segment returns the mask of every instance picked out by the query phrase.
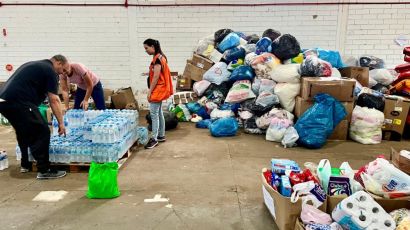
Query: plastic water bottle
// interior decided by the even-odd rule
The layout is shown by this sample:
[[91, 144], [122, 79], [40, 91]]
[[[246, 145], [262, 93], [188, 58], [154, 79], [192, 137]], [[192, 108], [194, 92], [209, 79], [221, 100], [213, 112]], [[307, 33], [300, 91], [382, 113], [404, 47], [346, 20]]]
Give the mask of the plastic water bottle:
[[53, 127], [53, 135], [56, 136], [58, 135], [58, 122], [56, 118], [57, 117], [53, 117], [52, 125]]
[[9, 166], [8, 157], [6, 151], [0, 151], [0, 171], [1, 171], [8, 168]]
[[16, 145], [16, 160], [19, 161], [21, 160], [22, 155], [19, 145]]

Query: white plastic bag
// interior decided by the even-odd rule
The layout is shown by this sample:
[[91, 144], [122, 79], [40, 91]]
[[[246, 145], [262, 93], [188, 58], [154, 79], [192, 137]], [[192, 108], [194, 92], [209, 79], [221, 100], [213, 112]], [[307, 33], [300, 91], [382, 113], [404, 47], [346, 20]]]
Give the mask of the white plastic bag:
[[271, 141], [277, 142], [281, 142], [288, 127], [289, 127], [294, 124], [293, 123], [293, 122], [287, 119], [276, 118], [276, 117], [272, 119], [269, 127], [266, 133], [266, 140]]
[[275, 68], [280, 65], [280, 60], [277, 58], [271, 53], [264, 53], [262, 54], [257, 56], [252, 59], [251, 65], [254, 70], [257, 77], [260, 78], [270, 79], [270, 72]]
[[293, 112], [295, 105], [295, 99], [298, 94], [299, 94], [300, 90], [300, 83], [278, 83], [275, 87], [274, 93], [279, 97], [281, 107], [290, 112]]
[[289, 127], [288, 127], [284, 134], [284, 136], [282, 140], [282, 145], [285, 147], [283, 148], [288, 148], [296, 146], [296, 143], [299, 138], [299, 136], [296, 130], [293, 126]]
[[381, 130], [384, 120], [384, 113], [378, 110], [365, 107], [356, 106], [353, 111], [350, 129], [349, 132], [351, 139], [363, 144], [377, 144], [381, 143], [382, 135], [382, 130]]
[[256, 123], [258, 127], [259, 128], [263, 129], [267, 129], [269, 126], [271, 121], [274, 117], [282, 119], [287, 119], [293, 122], [294, 118], [294, 115], [291, 113], [285, 110], [276, 108], [273, 108], [272, 110], [267, 113], [256, 119]]
[[342, 78], [340, 71], [336, 68], [333, 67], [332, 70], [332, 75], [329, 77], [334, 78]]
[[[395, 77], [389, 70], [385, 69], [374, 69], [369, 71], [369, 78], [374, 80], [378, 83], [383, 85], [386, 86], [390, 85], [395, 79]], [[372, 84], [374, 84], [373, 82]]]
[[211, 119], [214, 120], [227, 117], [234, 117], [234, 112], [233, 114], [232, 110], [220, 110], [216, 108], [217, 109], [213, 109], [210, 115]]
[[241, 81], [236, 81], [233, 85], [229, 92], [225, 101], [229, 103], [239, 103], [246, 100], [257, 97], [254, 94], [251, 89], [251, 84], [249, 80], [243, 80]]
[[207, 90], [211, 83], [209, 81], [205, 80], [200, 80], [202, 81], [195, 82], [193, 86], [193, 90], [198, 96], [202, 96], [205, 91]]
[[203, 38], [199, 40], [195, 51], [198, 54], [204, 54], [207, 50], [209, 47], [209, 45], [212, 45], [213, 47], [214, 41], [214, 35], [210, 35], [208, 36]]
[[262, 79], [256, 78], [252, 84], [252, 91], [257, 95], [258, 95], [262, 92], [266, 91], [269, 92], [274, 93], [274, 88], [276, 85], [276, 84], [273, 80], [267, 79]]
[[250, 53], [248, 53], [245, 57], [245, 64], [249, 66], [251, 66], [251, 64], [253, 61], [258, 55], [256, 53], [252, 52]]
[[214, 65], [207, 71], [205, 72], [203, 76], [203, 80], [206, 80], [212, 83], [219, 85], [223, 83], [224, 82], [229, 80], [230, 73], [227, 68], [227, 64], [223, 62], [219, 62]]
[[285, 65], [278, 65], [271, 70], [270, 75], [271, 79], [279, 83], [299, 83], [300, 81], [300, 76], [299, 72], [300, 68], [300, 64], [289, 64]]
[[268, 91], [263, 91], [265, 92], [260, 93], [255, 102], [256, 105], [260, 105], [264, 107], [270, 107], [276, 104], [279, 104], [279, 100], [278, 96]]

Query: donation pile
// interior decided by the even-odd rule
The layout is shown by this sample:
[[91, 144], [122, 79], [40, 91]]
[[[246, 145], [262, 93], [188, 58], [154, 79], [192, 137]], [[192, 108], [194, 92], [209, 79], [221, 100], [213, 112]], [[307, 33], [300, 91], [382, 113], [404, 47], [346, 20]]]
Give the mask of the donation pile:
[[[192, 90], [198, 97], [191, 101], [181, 101], [178, 96], [170, 108], [180, 121], [200, 122], [197, 128], [210, 128], [212, 136], [235, 136], [239, 128], [243, 128], [245, 133], [265, 135], [266, 140], [281, 143], [285, 148], [298, 145], [310, 148], [320, 148], [329, 140], [345, 140], [349, 137], [363, 144], [378, 144], [383, 138], [382, 131], [390, 131], [390, 135], [385, 135], [385, 139], [401, 139], [410, 104], [406, 99], [394, 97], [385, 100], [384, 91], [369, 83], [369, 68], [370, 78], [385, 86], [392, 84], [395, 77], [394, 71], [384, 69], [384, 60], [371, 56], [363, 56], [357, 61], [346, 60], [350, 67], [344, 63], [338, 51], [317, 48], [309, 49], [301, 49], [300, 44], [294, 36], [269, 29], [264, 32], [262, 37], [251, 35], [229, 29], [222, 29], [199, 41], [192, 58], [188, 60], [184, 72], [177, 85], [177, 90]], [[220, 135], [217, 130], [231, 128], [231, 132]], [[211, 126], [217, 119], [224, 119], [224, 121]], [[402, 66], [400, 70], [407, 71], [407, 66]], [[391, 118], [392, 111], [400, 110]], [[398, 106], [392, 109], [393, 102]]]
[[[386, 229], [405, 229], [410, 227], [410, 176], [396, 167], [380, 155], [378, 158], [357, 170], [353, 170], [348, 162], [344, 162], [338, 167], [332, 167], [329, 160], [323, 159], [317, 164], [310, 162], [306, 162], [303, 169], [294, 161], [286, 159], [271, 159], [271, 170], [265, 168], [262, 170], [263, 190], [265, 203], [275, 219], [279, 229], [326, 229], [330, 230], [357, 229], [381, 230]], [[287, 210], [276, 209], [271, 204], [273, 200], [276, 206], [288, 206]], [[285, 215], [279, 212], [291, 212], [285, 219]], [[292, 224], [296, 222], [296, 227]]]

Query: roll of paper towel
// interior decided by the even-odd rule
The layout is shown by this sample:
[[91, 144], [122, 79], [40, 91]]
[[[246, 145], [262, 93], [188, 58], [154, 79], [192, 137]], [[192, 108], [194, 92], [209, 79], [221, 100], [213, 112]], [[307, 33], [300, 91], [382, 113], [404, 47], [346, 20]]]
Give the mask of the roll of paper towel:
[[395, 224], [393, 218], [388, 214], [385, 211], [379, 204], [375, 202], [371, 196], [367, 193], [363, 191], [360, 191], [355, 193], [347, 198], [341, 201], [335, 208], [332, 213], [332, 218], [337, 222], [345, 229], [359, 230], [366, 229], [377, 230], [375, 229], [386, 230], [395, 229]]

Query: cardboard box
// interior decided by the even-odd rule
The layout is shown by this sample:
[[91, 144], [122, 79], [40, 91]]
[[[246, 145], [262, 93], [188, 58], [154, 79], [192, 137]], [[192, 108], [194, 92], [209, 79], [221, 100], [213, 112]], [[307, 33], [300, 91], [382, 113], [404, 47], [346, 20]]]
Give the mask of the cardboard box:
[[189, 78], [187, 78], [183, 76], [179, 76], [177, 80], [176, 90], [179, 91], [188, 91], [192, 90], [193, 81]]
[[347, 140], [348, 133], [349, 129], [349, 121], [347, 120], [342, 120], [336, 127], [332, 134], [328, 139], [329, 140]]
[[305, 229], [304, 225], [300, 219], [299, 217], [296, 221], [295, 226], [295, 228], [293, 229], [298, 230], [305, 230]]
[[194, 54], [192, 60], [192, 64], [195, 66], [204, 70], [209, 70], [214, 64], [215, 63], [207, 58], [201, 56], [197, 54]]
[[137, 109], [138, 111], [138, 103], [134, 96], [134, 94], [130, 86], [127, 88], [119, 89], [118, 91], [111, 96], [112, 102], [115, 109], [127, 109], [125, 108], [133, 109]]
[[187, 61], [187, 65], [186, 66], [183, 74], [184, 78], [188, 78], [195, 81], [201, 81], [203, 77], [203, 75], [207, 70], [202, 69], [195, 66]]
[[[310, 100], [305, 100], [299, 96], [297, 96], [296, 99], [295, 109], [294, 113], [297, 118], [298, 118], [312, 106], [313, 106], [314, 102]], [[347, 113], [346, 120], [350, 121], [354, 107], [354, 103], [352, 102], [341, 102], [342, 104], [345, 108]]]
[[209, 57], [209, 59], [213, 61], [215, 63], [219, 62], [222, 59], [223, 55], [224, 54], [220, 53], [217, 49], [214, 49], [211, 53]]
[[367, 67], [346, 67], [339, 69], [339, 70], [343, 78], [344, 77], [356, 79], [363, 87], [368, 87], [369, 85], [369, 68]]
[[394, 166], [395, 166], [404, 172], [410, 175], [410, 159], [409, 159], [405, 157], [400, 155], [400, 152], [397, 151], [393, 148], [391, 148], [391, 160]]
[[174, 105], [181, 104], [185, 104], [190, 102], [197, 101], [198, 99], [197, 95], [193, 92], [176, 92], [172, 97], [172, 101]]
[[400, 141], [403, 133], [409, 111], [410, 105], [410, 100], [405, 98], [396, 96], [392, 97], [390, 96], [386, 96], [385, 101], [385, 106], [384, 110], [385, 120], [384, 124], [382, 128], [383, 132], [384, 132], [383, 139], [388, 140], [395, 140]]
[[111, 101], [111, 97], [114, 93], [114, 90], [106, 88], [103, 89], [104, 93], [104, 100], [106, 103]]
[[[270, 212], [280, 230], [294, 230], [296, 220], [300, 217], [302, 207], [302, 203], [300, 198], [295, 204], [291, 202], [289, 197], [285, 197], [273, 189], [266, 181], [262, 173], [261, 175], [262, 179], [262, 190], [263, 194], [264, 202], [266, 206]], [[326, 201], [319, 209], [323, 211], [326, 211], [327, 202]]]
[[301, 97], [305, 100], [313, 100], [315, 95], [319, 93], [326, 93], [332, 96], [338, 100], [342, 102], [354, 102], [354, 90], [356, 82], [355, 80], [342, 78], [342, 79], [326, 77], [302, 77], [302, 82]]

